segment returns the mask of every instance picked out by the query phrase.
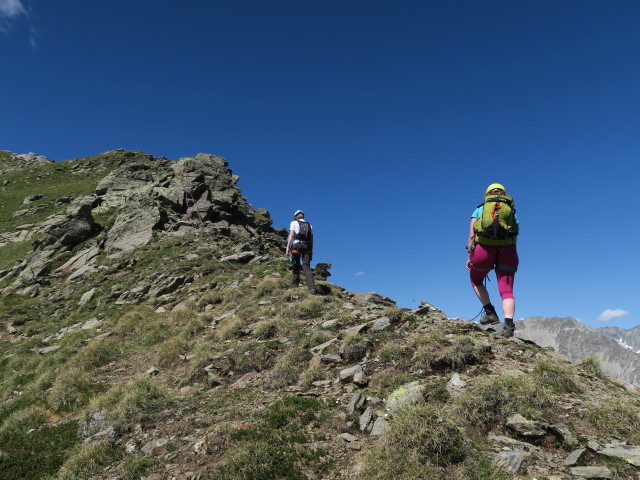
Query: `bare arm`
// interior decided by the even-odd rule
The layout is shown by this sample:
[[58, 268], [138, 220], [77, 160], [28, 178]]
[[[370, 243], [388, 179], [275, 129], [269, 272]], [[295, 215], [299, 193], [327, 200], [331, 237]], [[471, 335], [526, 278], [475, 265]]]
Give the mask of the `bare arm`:
[[290, 230], [289, 236], [287, 240], [286, 253], [284, 254], [289, 255], [290, 253], [290, 248], [291, 242], [295, 234], [294, 230]]
[[[475, 242], [475, 237], [474, 226], [475, 222], [477, 219], [472, 217], [471, 220], [470, 226], [469, 237], [467, 242], [467, 246], [472, 246]], [[471, 258], [473, 251], [473, 250], [468, 248], [468, 252], [469, 252], [468, 258], [466, 262], [466, 268], [471, 271], [472, 266], [471, 262]]]
[[467, 245], [471, 245], [474, 243], [475, 239], [474, 225], [477, 219], [472, 217], [471, 219], [470, 226], [469, 237], [467, 243]]

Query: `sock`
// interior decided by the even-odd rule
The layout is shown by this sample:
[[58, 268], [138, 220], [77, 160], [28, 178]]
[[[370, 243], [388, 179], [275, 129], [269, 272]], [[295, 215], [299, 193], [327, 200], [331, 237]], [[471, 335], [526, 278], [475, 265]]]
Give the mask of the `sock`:
[[505, 324], [510, 325], [514, 325], [513, 319], [511, 318], [506, 318], [505, 316]]
[[490, 302], [489, 303], [483, 306], [483, 307], [487, 313], [496, 313], [495, 308]]

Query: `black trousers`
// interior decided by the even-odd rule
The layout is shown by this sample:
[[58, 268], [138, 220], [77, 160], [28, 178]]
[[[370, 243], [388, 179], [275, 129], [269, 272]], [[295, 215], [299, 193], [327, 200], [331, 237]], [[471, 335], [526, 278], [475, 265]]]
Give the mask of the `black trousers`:
[[293, 254], [293, 259], [294, 261], [292, 271], [292, 284], [299, 285], [300, 281], [300, 269], [302, 269], [309, 290], [315, 290], [315, 283], [312, 271], [311, 272], [310, 264], [312, 257], [312, 251], [304, 251], [304, 252]]

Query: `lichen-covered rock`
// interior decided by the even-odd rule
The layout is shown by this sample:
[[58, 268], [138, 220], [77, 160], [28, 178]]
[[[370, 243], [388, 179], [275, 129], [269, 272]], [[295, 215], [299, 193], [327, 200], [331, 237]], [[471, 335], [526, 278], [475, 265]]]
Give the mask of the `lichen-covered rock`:
[[140, 246], [147, 244], [151, 239], [153, 235], [153, 230], [161, 226], [165, 218], [161, 211], [156, 207], [149, 207], [145, 208], [141, 208], [132, 212], [124, 212], [118, 216], [113, 227], [109, 230], [105, 244], [105, 250], [108, 256], [112, 258], [117, 258], [131, 251]]
[[389, 410], [393, 411], [403, 404], [415, 403], [423, 397], [425, 386], [420, 384], [417, 380], [403, 385], [390, 394], [386, 401], [386, 405]]

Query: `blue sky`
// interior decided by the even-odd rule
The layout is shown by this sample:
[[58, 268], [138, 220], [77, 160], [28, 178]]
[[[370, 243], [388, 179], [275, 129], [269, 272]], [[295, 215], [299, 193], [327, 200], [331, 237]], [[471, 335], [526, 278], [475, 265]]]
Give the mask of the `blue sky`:
[[[635, 0], [403, 1], [187, 1], [127, 0], [91, 1], [0, 0], [0, 112], [0, 148], [20, 153], [35, 152], [59, 161], [123, 147], [174, 159], [204, 151], [226, 157], [252, 205], [270, 210], [276, 227], [287, 227], [294, 209], [304, 209], [316, 232], [315, 262], [332, 263], [333, 282], [355, 291], [376, 291], [409, 308], [426, 299], [452, 316], [473, 317], [481, 308], [470, 287], [465, 264], [469, 218], [488, 184], [500, 181], [515, 198], [521, 225], [519, 248], [521, 263], [516, 279], [517, 318], [533, 316], [573, 316], [593, 327], [608, 325], [630, 327], [640, 324], [639, 255], [640, 226], [631, 215], [640, 185], [636, 165], [640, 151], [640, 5]], [[494, 304], [499, 304], [495, 279], [488, 284]]]

